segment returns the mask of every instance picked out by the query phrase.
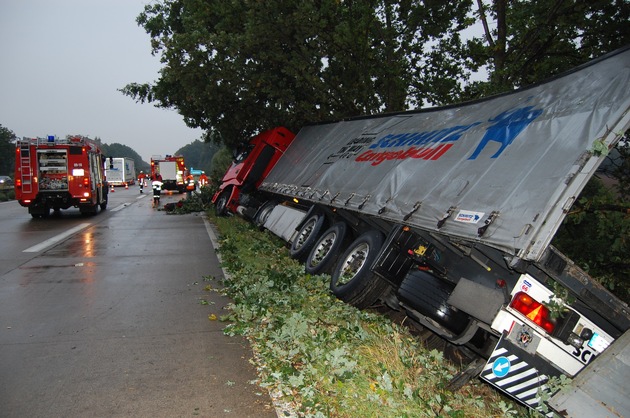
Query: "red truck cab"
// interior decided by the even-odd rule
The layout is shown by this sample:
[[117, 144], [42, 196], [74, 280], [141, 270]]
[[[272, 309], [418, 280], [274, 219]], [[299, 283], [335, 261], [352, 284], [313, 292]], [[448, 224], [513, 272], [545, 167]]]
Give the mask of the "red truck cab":
[[280, 157], [286, 150], [295, 137], [294, 133], [283, 127], [276, 128], [263, 132], [253, 137], [245, 147], [239, 150], [232, 164], [228, 169], [222, 180], [220, 187], [213, 197], [212, 201], [216, 207], [217, 215], [224, 215], [229, 212], [236, 213], [241, 199], [242, 195], [250, 196], [255, 193], [258, 187], [269, 173]]

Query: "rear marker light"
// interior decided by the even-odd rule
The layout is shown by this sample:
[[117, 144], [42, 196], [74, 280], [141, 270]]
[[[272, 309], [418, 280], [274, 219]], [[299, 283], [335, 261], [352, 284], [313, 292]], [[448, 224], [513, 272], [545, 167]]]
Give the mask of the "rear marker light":
[[524, 292], [517, 292], [509, 306], [511, 307], [519, 312], [532, 322], [539, 326], [549, 333], [552, 333], [555, 327], [555, 324], [550, 317], [550, 313], [547, 307], [540, 303]]

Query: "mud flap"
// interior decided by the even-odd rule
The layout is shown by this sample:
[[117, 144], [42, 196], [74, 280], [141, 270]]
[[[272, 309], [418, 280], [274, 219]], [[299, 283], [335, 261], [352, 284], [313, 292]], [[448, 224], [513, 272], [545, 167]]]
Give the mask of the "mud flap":
[[504, 333], [485, 366], [480, 375], [482, 379], [510, 397], [531, 408], [545, 414], [549, 412], [548, 408], [541, 404], [541, 395], [549, 390], [547, 383], [552, 376], [558, 376], [562, 373], [543, 359], [534, 355], [531, 351], [522, 348], [512, 341], [520, 331], [513, 332], [509, 336]]

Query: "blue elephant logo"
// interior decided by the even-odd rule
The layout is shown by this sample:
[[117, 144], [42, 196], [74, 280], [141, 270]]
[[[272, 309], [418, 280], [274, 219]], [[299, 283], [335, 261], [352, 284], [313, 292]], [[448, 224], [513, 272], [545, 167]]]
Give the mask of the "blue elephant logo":
[[535, 109], [531, 105], [526, 107], [508, 110], [489, 120], [492, 124], [487, 130], [484, 136], [473, 153], [468, 159], [472, 160], [476, 159], [489, 142], [492, 141], [500, 143], [501, 145], [498, 151], [489, 158], [493, 159], [498, 157], [528, 125], [542, 113], [542, 109]]

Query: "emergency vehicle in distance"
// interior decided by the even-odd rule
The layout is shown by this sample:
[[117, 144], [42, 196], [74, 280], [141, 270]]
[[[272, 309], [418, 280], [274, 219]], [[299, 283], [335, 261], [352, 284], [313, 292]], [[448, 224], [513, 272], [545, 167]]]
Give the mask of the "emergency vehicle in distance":
[[25, 138], [16, 140], [15, 181], [15, 189], [16, 199], [20, 205], [26, 207], [33, 218], [47, 217], [52, 209], [56, 211], [76, 206], [82, 214], [96, 214], [99, 207], [105, 211], [108, 200], [108, 186], [105, 174], [105, 158], [96, 143], [84, 137], [76, 136], [61, 139], [53, 135], [45, 138]]
[[178, 191], [180, 193], [186, 192], [186, 184], [187, 170], [183, 156], [177, 156], [167, 155], [163, 157], [156, 155], [151, 158], [150, 167], [151, 165], [151, 179], [153, 179], [160, 174], [163, 185], [162, 190]]
[[113, 157], [108, 157], [106, 165], [106, 176], [109, 186], [126, 186], [135, 184], [136, 178], [135, 163], [132, 158], [124, 157], [117, 158]]

